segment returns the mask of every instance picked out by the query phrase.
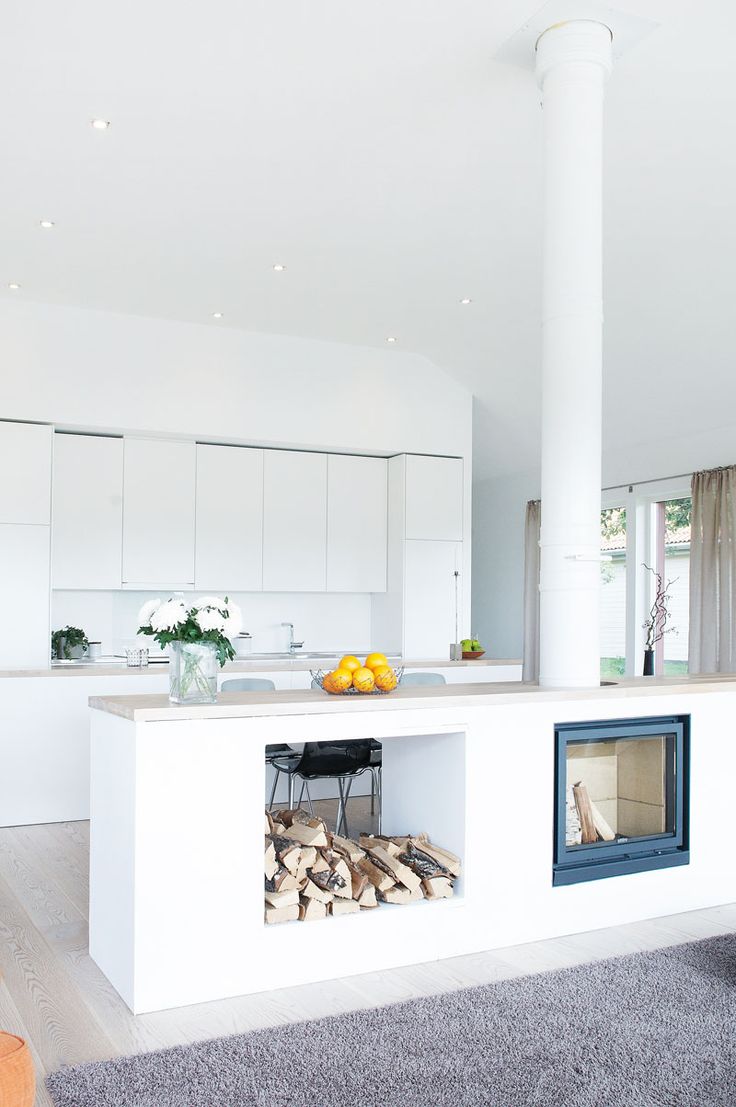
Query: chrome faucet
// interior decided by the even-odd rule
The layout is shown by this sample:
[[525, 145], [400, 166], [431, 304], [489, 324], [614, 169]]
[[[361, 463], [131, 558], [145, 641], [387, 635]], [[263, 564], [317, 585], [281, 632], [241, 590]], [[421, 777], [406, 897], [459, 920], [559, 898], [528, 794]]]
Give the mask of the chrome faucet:
[[294, 625], [290, 622], [284, 622], [280, 625], [289, 629], [289, 652], [293, 653], [303, 647], [304, 643], [303, 641], [294, 641]]

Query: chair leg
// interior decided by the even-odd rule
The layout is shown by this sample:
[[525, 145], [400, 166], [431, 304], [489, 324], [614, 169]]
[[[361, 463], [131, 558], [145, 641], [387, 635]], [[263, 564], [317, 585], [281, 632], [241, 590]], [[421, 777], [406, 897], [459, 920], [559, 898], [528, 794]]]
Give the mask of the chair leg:
[[343, 831], [344, 837], [349, 838], [349, 829], [347, 819], [347, 802], [349, 798], [351, 788], [354, 777], [349, 777], [345, 786], [344, 792], [343, 811], [342, 815]]
[[372, 766], [370, 770], [371, 774], [371, 797], [370, 812], [372, 816], [375, 811], [375, 802], [377, 786], [375, 769]]
[[309, 787], [308, 781], [305, 777], [304, 781], [304, 785], [306, 789], [306, 793], [309, 810], [311, 816], [314, 817], [314, 813], [312, 801], [310, 792]]
[[280, 776], [280, 769], [274, 765], [274, 778], [268, 807], [269, 810], [273, 809], [278, 781]]
[[288, 773], [288, 810], [294, 810], [294, 773]]
[[377, 780], [378, 802], [378, 834], [381, 835], [382, 831], [382, 765], [379, 765], [377, 769]]
[[337, 777], [339, 793], [339, 800], [336, 821], [336, 833], [340, 835], [340, 828], [344, 818], [344, 800], [343, 777]]
[[296, 806], [301, 807], [302, 800], [304, 793], [306, 785], [306, 780], [302, 779], [301, 789], [299, 795], [298, 801]]

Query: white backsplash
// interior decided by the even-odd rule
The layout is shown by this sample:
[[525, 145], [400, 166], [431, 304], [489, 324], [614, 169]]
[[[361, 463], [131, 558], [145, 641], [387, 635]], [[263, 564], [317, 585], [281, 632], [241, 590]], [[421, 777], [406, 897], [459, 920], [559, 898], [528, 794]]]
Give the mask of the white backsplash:
[[[295, 640], [304, 642], [305, 650], [368, 651], [371, 647], [371, 600], [368, 594], [318, 593], [233, 593], [229, 596], [243, 611], [244, 627], [253, 637], [253, 652], [280, 652], [288, 648], [288, 630], [281, 626], [282, 622], [293, 622]], [[101, 640], [103, 654], [118, 653], [135, 644], [138, 612], [144, 602], [157, 596], [166, 600], [171, 592], [93, 591], [57, 591], [52, 592], [52, 630], [68, 625], [82, 627], [90, 640]], [[185, 598], [195, 598], [199, 592], [185, 593]], [[155, 643], [150, 639], [147, 644], [155, 648]]]

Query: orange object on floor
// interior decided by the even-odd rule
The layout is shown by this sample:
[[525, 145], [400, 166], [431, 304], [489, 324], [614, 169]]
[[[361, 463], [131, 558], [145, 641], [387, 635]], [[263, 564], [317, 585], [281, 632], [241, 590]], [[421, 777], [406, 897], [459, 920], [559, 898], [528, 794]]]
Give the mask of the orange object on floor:
[[33, 1107], [35, 1095], [35, 1075], [30, 1052], [27, 1045], [23, 1039], [14, 1035], [0, 1031], [0, 1107]]

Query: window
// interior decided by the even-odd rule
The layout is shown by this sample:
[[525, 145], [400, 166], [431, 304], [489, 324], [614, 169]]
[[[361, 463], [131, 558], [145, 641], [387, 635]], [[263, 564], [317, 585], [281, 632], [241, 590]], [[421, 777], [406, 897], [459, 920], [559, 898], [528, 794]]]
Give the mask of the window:
[[601, 514], [601, 558], [600, 623], [601, 646], [600, 673], [602, 679], [615, 679], [625, 674], [626, 642], [626, 508], [622, 506], [604, 508]]
[[601, 515], [601, 583], [600, 594], [601, 654], [601, 678], [617, 680], [623, 675], [637, 676], [642, 674], [646, 633], [643, 627], [654, 599], [654, 577], [644, 566], [649, 566], [661, 575], [665, 584], [669, 583], [667, 632], [655, 648], [655, 671], [657, 675], [674, 676], [687, 673], [689, 621], [690, 520], [691, 516], [690, 482], [688, 477], [605, 490]]
[[656, 568], [668, 589], [668, 606], [669, 617], [665, 634], [657, 645], [655, 653], [655, 671], [666, 676], [686, 673], [688, 668], [690, 532], [692, 501], [690, 497], [657, 501], [654, 506], [654, 523], [656, 538]]

